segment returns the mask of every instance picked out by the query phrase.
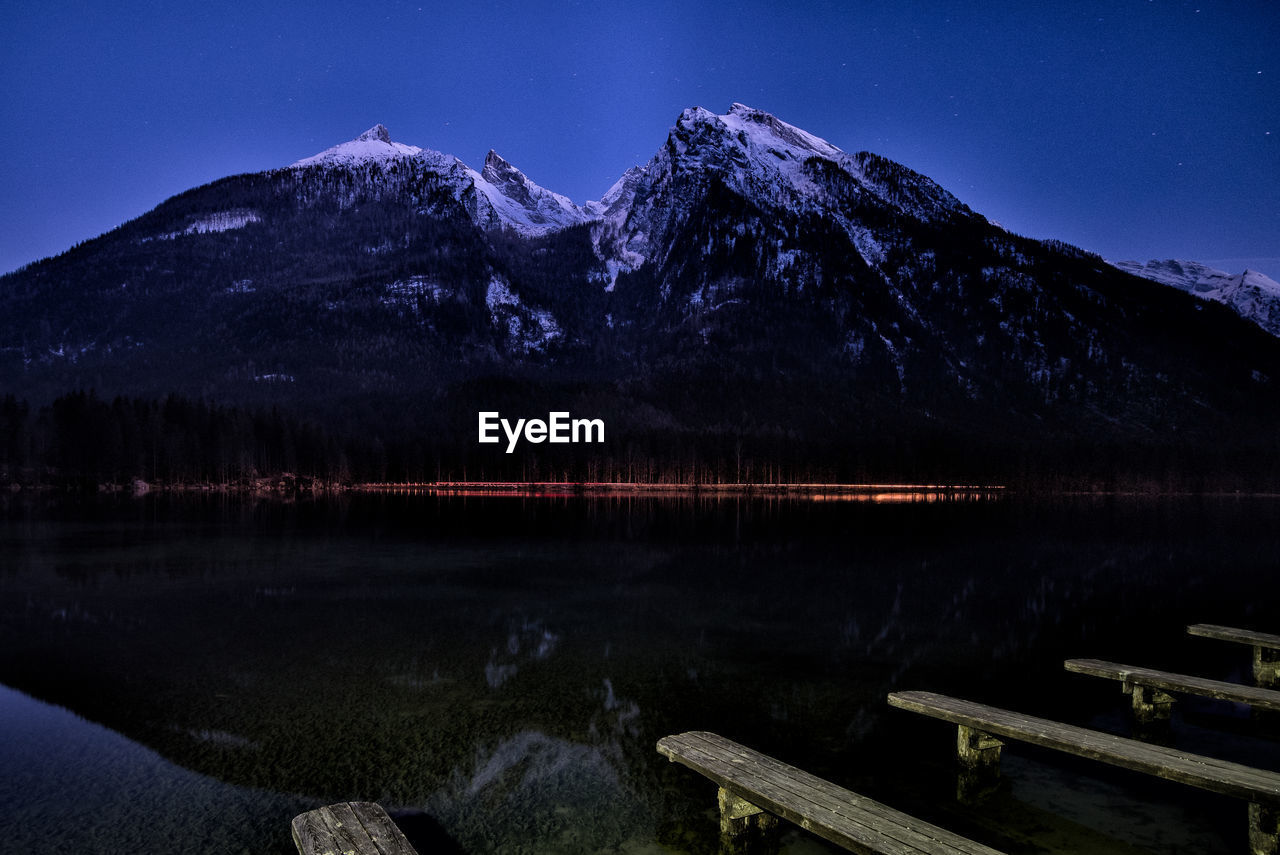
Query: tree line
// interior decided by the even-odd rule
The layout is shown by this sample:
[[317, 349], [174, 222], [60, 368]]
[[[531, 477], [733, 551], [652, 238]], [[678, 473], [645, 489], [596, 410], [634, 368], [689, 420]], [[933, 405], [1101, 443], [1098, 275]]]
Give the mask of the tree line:
[[324, 480], [345, 478], [350, 471], [345, 451], [330, 432], [274, 409], [250, 410], [190, 400], [173, 394], [161, 400], [119, 397], [106, 401], [90, 391], [76, 391], [37, 409], [9, 394], [0, 401], [0, 482], [25, 485], [46, 484], [90, 488], [102, 483], [129, 484], [136, 480], [170, 484], [193, 482], [230, 484], [289, 471]]
[[319, 423], [278, 408], [249, 409], [170, 395], [161, 399], [101, 398], [91, 391], [75, 391], [36, 408], [10, 394], [0, 400], [0, 485], [46, 486], [93, 491], [104, 485], [130, 486], [137, 480], [164, 487], [197, 484], [250, 487], [264, 480], [337, 487], [370, 482], [501, 481], [638, 482], [688, 485], [714, 483], [907, 483], [1000, 485], [1028, 490], [1271, 491], [1280, 480], [1280, 439], [1267, 446], [1073, 438], [1044, 441], [914, 427], [867, 424], [855, 434], [803, 436], [706, 428], [682, 429], [616, 422], [603, 446], [531, 446], [512, 456], [479, 444], [468, 430], [378, 428], [375, 419], [357, 429]]

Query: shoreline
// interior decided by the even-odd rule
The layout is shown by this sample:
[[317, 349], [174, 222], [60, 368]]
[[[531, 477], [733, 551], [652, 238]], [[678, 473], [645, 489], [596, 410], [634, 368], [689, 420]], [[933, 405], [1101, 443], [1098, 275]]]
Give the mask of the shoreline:
[[377, 495], [494, 496], [534, 498], [607, 497], [693, 497], [716, 498], [743, 497], [785, 497], [837, 501], [933, 501], [990, 499], [1013, 496], [1041, 496], [1115, 498], [1135, 497], [1280, 498], [1280, 491], [1274, 490], [1069, 489], [1044, 490], [1001, 484], [761, 482], [706, 482], [684, 483], [640, 482], [505, 481], [349, 482], [336, 482], [285, 473], [278, 476], [228, 482], [145, 482], [138, 478], [129, 483], [64, 481], [60, 483], [0, 482], [0, 495], [39, 495], [120, 496], [139, 498], [148, 495], [227, 495], [293, 499], [308, 496]]

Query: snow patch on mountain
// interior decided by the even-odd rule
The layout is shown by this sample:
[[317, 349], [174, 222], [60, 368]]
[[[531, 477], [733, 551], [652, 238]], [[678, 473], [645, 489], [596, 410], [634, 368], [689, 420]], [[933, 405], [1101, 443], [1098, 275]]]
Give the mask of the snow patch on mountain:
[[503, 280], [497, 277], [492, 277], [487, 287], [486, 294], [486, 305], [490, 312], [495, 312], [501, 307], [516, 307], [520, 306], [520, 301]]
[[611, 258], [606, 260], [606, 280], [603, 287], [606, 292], [612, 292], [616, 286], [618, 276], [624, 272], [630, 272], [644, 262], [642, 257], [637, 256], [631, 259], [625, 258]]
[[630, 204], [639, 188], [645, 185], [647, 173], [645, 167], [633, 166], [627, 170], [599, 201], [587, 202], [583, 207], [595, 216], [614, 226], [619, 226], [628, 214]]
[[[171, 240], [181, 236], [224, 232], [241, 228], [251, 223], [260, 222], [260, 217], [256, 212], [246, 209], [236, 209], [211, 213], [190, 221], [183, 230], [156, 235], [154, 239]], [[142, 238], [143, 242], [152, 238]]]
[[1112, 266], [1144, 278], [1194, 293], [1203, 293], [1219, 289], [1231, 277], [1229, 273], [1209, 267], [1198, 262], [1169, 259], [1167, 260], [1151, 260], [1145, 263], [1130, 260], [1111, 262]]
[[877, 266], [884, 262], [886, 255], [884, 247], [875, 237], [870, 230], [858, 223], [849, 222], [845, 224], [845, 229], [862, 258], [872, 265]]
[[238, 210], [215, 213], [202, 217], [189, 224], [183, 234], [197, 234], [223, 232], [242, 228], [250, 223], [259, 222], [260, 218], [255, 212], [246, 210]]
[[[780, 159], [794, 158], [793, 149], [837, 160], [843, 152], [832, 144], [803, 130], [782, 121], [763, 111], [735, 102], [726, 115], [719, 117], [728, 128], [751, 138], [758, 145], [770, 148], [770, 152]], [[785, 155], [772, 148], [776, 144], [782, 149]]]
[[1192, 261], [1170, 260], [1151, 260], [1144, 264], [1134, 261], [1112, 262], [1113, 267], [1185, 291], [1203, 299], [1223, 303], [1273, 335], [1280, 337], [1280, 284], [1260, 272], [1251, 270], [1235, 275]]
[[509, 341], [514, 348], [525, 353], [543, 350], [556, 340], [563, 338], [563, 332], [553, 313], [546, 309], [526, 306], [502, 278], [495, 276], [490, 279], [486, 292], [486, 303], [495, 327], [505, 330]]
[[419, 297], [433, 304], [439, 304], [456, 296], [454, 290], [425, 276], [412, 276], [405, 279], [397, 280], [386, 285], [384, 294], [378, 299], [385, 305], [416, 305]]
[[342, 143], [310, 157], [299, 160], [292, 164], [291, 168], [318, 166], [350, 166], [372, 162], [387, 161], [420, 155], [424, 150], [418, 147], [393, 142], [385, 126], [377, 124], [351, 141]]

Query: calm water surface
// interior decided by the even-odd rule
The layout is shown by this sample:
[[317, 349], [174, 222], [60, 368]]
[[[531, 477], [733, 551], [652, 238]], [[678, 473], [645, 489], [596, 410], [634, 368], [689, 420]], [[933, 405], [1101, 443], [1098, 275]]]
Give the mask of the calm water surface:
[[[1097, 657], [1246, 681], [1248, 651], [1184, 634], [1187, 622], [1216, 622], [1280, 631], [1280, 500], [1251, 498], [996, 500], [885, 505], [781, 499], [359, 497], [302, 503], [150, 498], [81, 504], [10, 498], [0, 512], [0, 839], [15, 852], [292, 853], [287, 824], [295, 813], [340, 799], [379, 800], [412, 833], [423, 852], [712, 852], [717, 844], [713, 785], [653, 751], [662, 734], [710, 729], [1010, 852], [1242, 852], [1244, 805], [1179, 786], [1018, 746], [1006, 749], [1005, 787], [976, 808], [956, 803], [952, 727], [886, 706], [890, 690], [931, 689], [1126, 734], [1130, 726], [1118, 686], [1063, 672], [1064, 657]], [[1172, 737], [1179, 746], [1280, 770], [1280, 750], [1269, 725], [1226, 703], [1180, 703]], [[796, 832], [785, 841], [792, 852], [821, 849]]]

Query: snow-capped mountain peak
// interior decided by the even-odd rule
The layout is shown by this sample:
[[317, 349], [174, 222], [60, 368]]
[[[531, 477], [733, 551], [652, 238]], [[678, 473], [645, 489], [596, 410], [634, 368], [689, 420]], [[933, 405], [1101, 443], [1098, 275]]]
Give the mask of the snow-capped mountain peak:
[[419, 147], [393, 142], [386, 127], [381, 124], [377, 124], [351, 141], [339, 144], [315, 155], [297, 161], [290, 166], [295, 168], [321, 165], [328, 166], [351, 166], [372, 162], [384, 161], [417, 156], [425, 151]]
[[833, 161], [843, 157], [842, 151], [824, 140], [786, 123], [763, 111], [736, 102], [726, 114], [718, 115], [700, 107], [685, 110], [670, 133], [664, 153], [676, 161], [678, 168], [699, 170], [709, 168], [720, 172], [741, 189], [775, 183], [793, 192], [812, 193], [812, 186], [805, 174], [805, 161], [814, 156]]
[[540, 186], [491, 149], [487, 154], [482, 172], [467, 170], [477, 192], [477, 221], [486, 228], [510, 228], [523, 235], [532, 236], [583, 223], [596, 218], [592, 209], [580, 207], [567, 198]]
[[687, 187], [704, 187], [709, 180], [716, 180], [763, 209], [784, 209], [794, 212], [823, 209], [825, 193], [813, 180], [810, 162], [815, 157], [832, 163], [846, 157], [838, 148], [767, 113], [736, 102], [723, 116], [698, 106], [684, 110], [670, 130], [665, 144], [645, 166], [628, 170], [600, 201], [586, 206], [605, 220], [607, 229], [598, 236], [602, 254], [622, 259], [626, 267], [635, 267], [650, 255], [652, 241], [668, 226], [688, 213], [684, 210], [694, 196]]
[[899, 165], [866, 153], [851, 155], [823, 139], [751, 106], [735, 102], [724, 115], [697, 106], [683, 111], [670, 131], [665, 144], [645, 166], [630, 170], [597, 202], [586, 207], [605, 221], [595, 236], [601, 257], [631, 269], [651, 258], [656, 238], [689, 215], [691, 206], [715, 185], [723, 186], [763, 212], [792, 216], [816, 215], [840, 225], [868, 264], [878, 264], [883, 250], [856, 210], [859, 198], [930, 222], [972, 214], [958, 200], [929, 179]]
[[766, 112], [735, 102], [727, 114], [718, 118], [733, 131], [744, 134], [758, 144], [781, 150], [789, 155], [794, 152], [820, 156], [834, 161], [844, 154], [840, 149], [826, 141], [803, 130], [780, 120]]
[[383, 125], [380, 122], [356, 138], [356, 141], [378, 141], [389, 144], [392, 143], [388, 129]]
[[482, 171], [478, 173], [456, 158], [437, 151], [394, 142], [384, 124], [377, 124], [354, 139], [293, 163], [292, 168], [319, 166], [351, 168], [402, 160], [414, 162], [415, 168], [436, 173], [454, 193], [476, 223], [486, 229], [510, 228], [525, 236], [533, 236], [585, 222], [596, 217], [590, 210], [577, 206], [567, 198], [541, 187], [527, 178], [522, 172], [493, 151], [488, 154]]
[[522, 183], [528, 180], [523, 173], [499, 155], [496, 151], [491, 149], [486, 156], [482, 173], [487, 179], [496, 185], [507, 183]]

